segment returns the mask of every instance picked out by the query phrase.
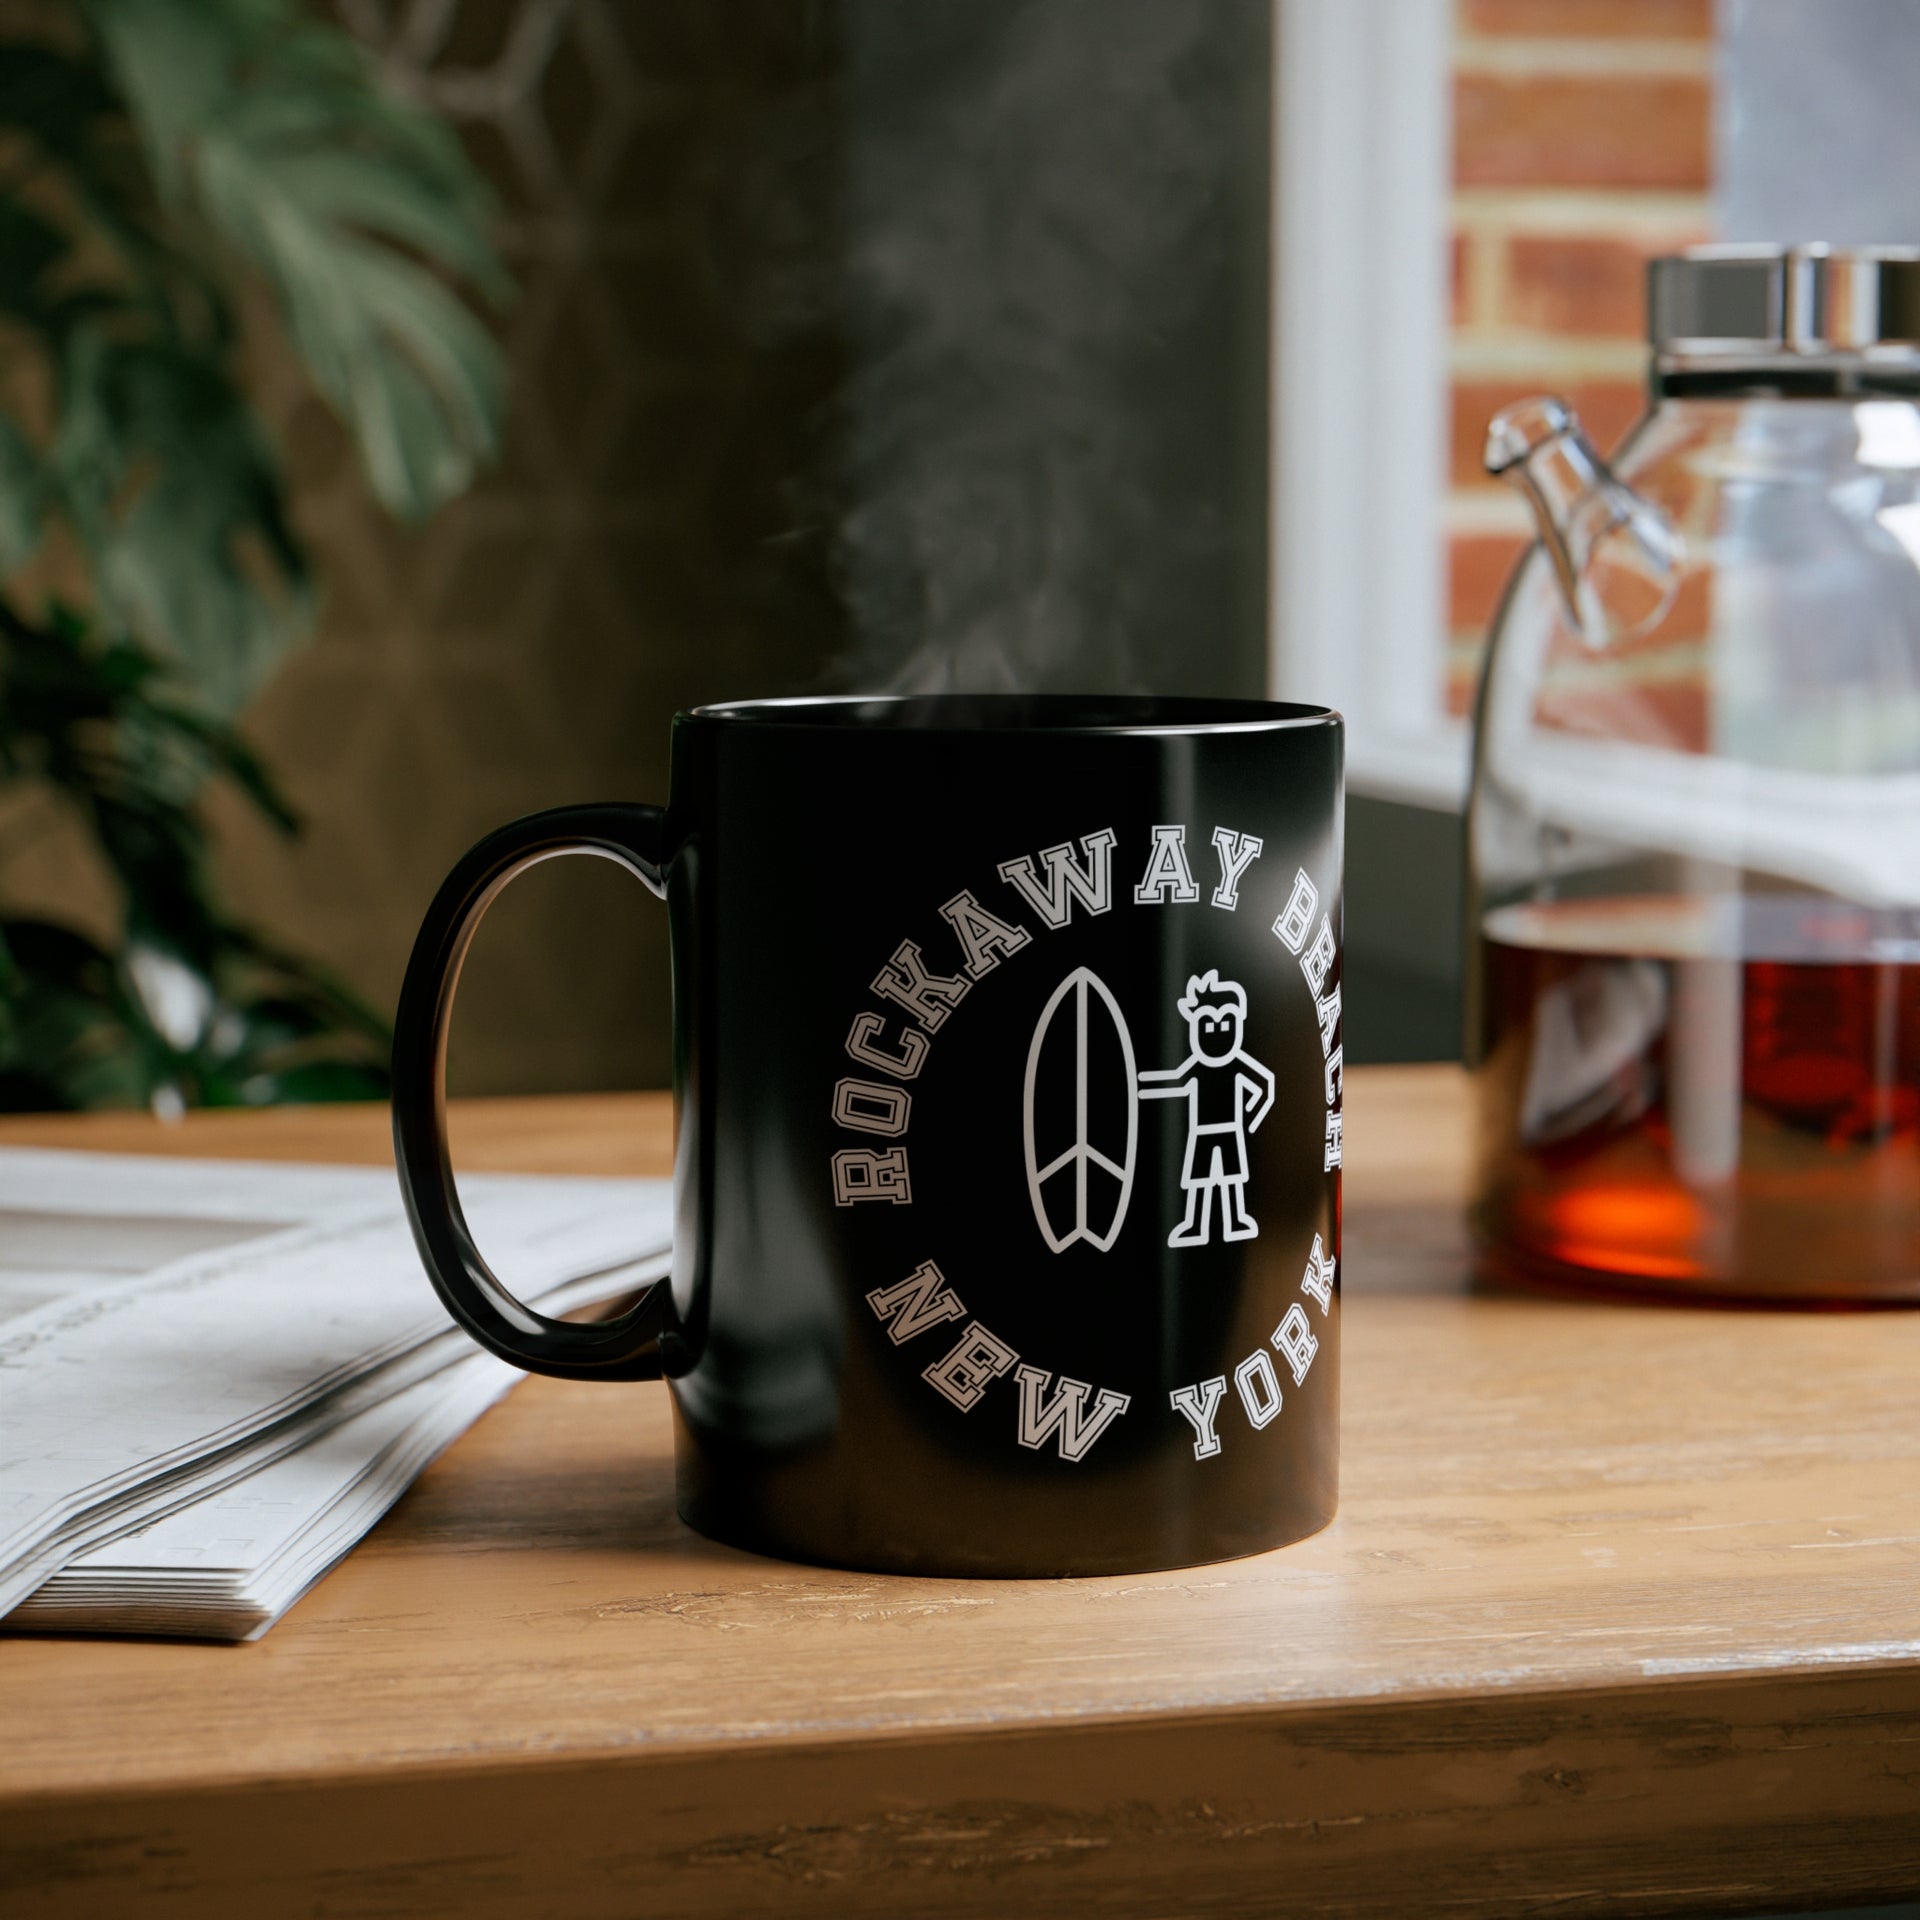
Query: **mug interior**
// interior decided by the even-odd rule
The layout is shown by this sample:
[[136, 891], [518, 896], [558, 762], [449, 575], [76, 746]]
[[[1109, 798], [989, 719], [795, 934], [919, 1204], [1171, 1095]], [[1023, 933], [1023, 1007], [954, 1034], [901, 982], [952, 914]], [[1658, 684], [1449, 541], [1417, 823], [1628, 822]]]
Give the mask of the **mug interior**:
[[1004, 732], [1109, 733], [1241, 731], [1320, 726], [1338, 721], [1334, 711], [1320, 706], [1259, 700], [1138, 695], [1016, 694], [939, 694], [902, 696], [826, 696], [732, 702], [699, 707], [681, 718], [729, 725], [838, 729]]

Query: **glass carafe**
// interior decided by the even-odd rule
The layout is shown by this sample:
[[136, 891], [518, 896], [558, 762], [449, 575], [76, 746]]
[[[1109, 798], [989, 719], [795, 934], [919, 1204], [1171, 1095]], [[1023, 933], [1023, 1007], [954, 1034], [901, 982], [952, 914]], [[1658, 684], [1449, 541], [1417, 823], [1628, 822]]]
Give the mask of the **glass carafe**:
[[1652, 265], [1652, 406], [1609, 466], [1558, 401], [1522, 402], [1492, 423], [1487, 465], [1526, 493], [1539, 526], [1494, 624], [1478, 702], [1470, 834], [1469, 1054], [1479, 1097], [1478, 1231], [1493, 1270], [1534, 1282], [1705, 1297], [1822, 1301], [1920, 1298], [1920, 261], [1905, 252], [1703, 249]]

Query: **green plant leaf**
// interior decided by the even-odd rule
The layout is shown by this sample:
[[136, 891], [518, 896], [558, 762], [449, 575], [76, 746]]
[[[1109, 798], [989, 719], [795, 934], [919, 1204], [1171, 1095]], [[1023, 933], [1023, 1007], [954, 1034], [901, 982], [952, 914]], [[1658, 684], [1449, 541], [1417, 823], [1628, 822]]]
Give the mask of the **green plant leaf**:
[[[376, 494], [397, 513], [425, 513], [467, 485], [496, 448], [504, 403], [498, 349], [453, 283], [491, 297], [504, 292], [486, 197], [450, 129], [425, 109], [384, 93], [356, 43], [291, 0], [68, 0], [86, 33], [65, 38], [58, 8], [21, 23], [0, 46], [0, 318], [6, 347], [39, 356], [52, 416], [46, 429], [0, 415], [0, 780], [36, 782], [75, 810], [122, 895], [121, 933], [108, 948], [46, 922], [0, 917], [0, 1106], [375, 1097], [385, 1090], [389, 1036], [384, 1021], [337, 980], [230, 918], [215, 890], [198, 795], [208, 777], [228, 779], [266, 819], [291, 832], [294, 813], [229, 718], [311, 620], [311, 591], [275, 461], [236, 378], [238, 335], [228, 285], [238, 265], [261, 273], [316, 386], [348, 423]], [[21, 608], [15, 575], [45, 550], [50, 527], [73, 536], [86, 571], [85, 607]]]
[[450, 135], [431, 115], [381, 93], [360, 50], [343, 36], [303, 20], [288, 0], [86, 0], [86, 8], [135, 115], [164, 198], [194, 213], [267, 275], [312, 378], [352, 428], [371, 486], [391, 512], [418, 518], [465, 488], [497, 450], [504, 397], [498, 347], [433, 270], [497, 294], [506, 283], [488, 234], [486, 197]]
[[[8, 204], [33, 217], [26, 203], [33, 199], [41, 216], [58, 213], [65, 265], [78, 268], [81, 284], [63, 296], [79, 312], [105, 298], [151, 299], [167, 309], [178, 292], [189, 293], [202, 319], [218, 319], [219, 296], [192, 262], [174, 249], [154, 221], [155, 196], [119, 98], [95, 49], [71, 52], [25, 39], [0, 44], [0, 126], [20, 141]], [[35, 324], [59, 328], [64, 301], [18, 303], [14, 309]], [[97, 244], [103, 237], [120, 256], [117, 262]]]
[[0, 200], [0, 311], [41, 327], [52, 304], [42, 282], [50, 270], [69, 256], [70, 246], [68, 234], [16, 199]]
[[0, 572], [11, 572], [28, 563], [40, 546], [47, 503], [48, 484], [39, 455], [18, 427], [4, 415], [0, 415]]
[[117, 102], [96, 62], [71, 56], [51, 46], [25, 40], [0, 44], [0, 123], [26, 133], [47, 151], [68, 156], [90, 138], [90, 121], [115, 110]]
[[202, 715], [161, 700], [151, 704], [150, 716], [164, 730], [197, 745], [213, 768], [232, 780], [270, 822], [289, 835], [299, 832], [301, 820], [261, 760], [236, 732]]
[[284, 517], [277, 473], [253, 419], [216, 360], [200, 350], [166, 337], [122, 342], [96, 329], [82, 329], [74, 338], [65, 383], [71, 397], [49, 456], [61, 497], [94, 558], [96, 590], [109, 623], [156, 646], [177, 661], [204, 701], [217, 712], [232, 713], [253, 693], [310, 620], [311, 596], [302, 554]]
[[147, 1096], [152, 1059], [121, 995], [112, 957], [74, 931], [36, 919], [0, 920], [0, 1000], [7, 1016], [0, 1024], [0, 1109], [77, 1108], [142, 1104]]

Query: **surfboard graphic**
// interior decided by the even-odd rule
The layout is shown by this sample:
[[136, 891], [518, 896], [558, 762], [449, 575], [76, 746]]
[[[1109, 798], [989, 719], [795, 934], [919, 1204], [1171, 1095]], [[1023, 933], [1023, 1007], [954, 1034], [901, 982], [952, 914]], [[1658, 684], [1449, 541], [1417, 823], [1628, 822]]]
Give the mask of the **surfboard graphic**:
[[1023, 1127], [1029, 1189], [1037, 1225], [1051, 1250], [1058, 1253], [1083, 1240], [1102, 1253], [1110, 1249], [1124, 1224], [1135, 1172], [1138, 1124], [1135, 1056], [1127, 1023], [1109, 988], [1089, 969], [1081, 966], [1062, 979], [1042, 1010], [1030, 1044], [1024, 1086]]

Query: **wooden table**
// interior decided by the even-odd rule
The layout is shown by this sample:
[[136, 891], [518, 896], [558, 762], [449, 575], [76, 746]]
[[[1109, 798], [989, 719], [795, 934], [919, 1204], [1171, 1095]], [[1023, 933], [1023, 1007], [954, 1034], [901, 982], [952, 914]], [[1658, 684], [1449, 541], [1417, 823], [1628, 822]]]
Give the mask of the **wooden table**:
[[[528, 1382], [445, 1458], [361, 1549], [258, 1646], [0, 1640], [0, 1913], [213, 1915], [1078, 1914], [1734, 1912], [1904, 1897], [1920, 1887], [1920, 1314], [1703, 1313], [1472, 1295], [1458, 1211], [1466, 1109], [1451, 1070], [1387, 1070], [1351, 1076], [1342, 1513], [1327, 1533], [1274, 1555], [1190, 1572], [1060, 1583], [893, 1579], [799, 1569], [705, 1543], [673, 1517], [663, 1389]], [[462, 1162], [473, 1167], [661, 1172], [669, 1143], [661, 1099], [477, 1103], [458, 1116]], [[383, 1117], [340, 1110], [209, 1117], [170, 1130], [137, 1118], [3, 1124], [0, 1138], [126, 1149], [380, 1160]]]

